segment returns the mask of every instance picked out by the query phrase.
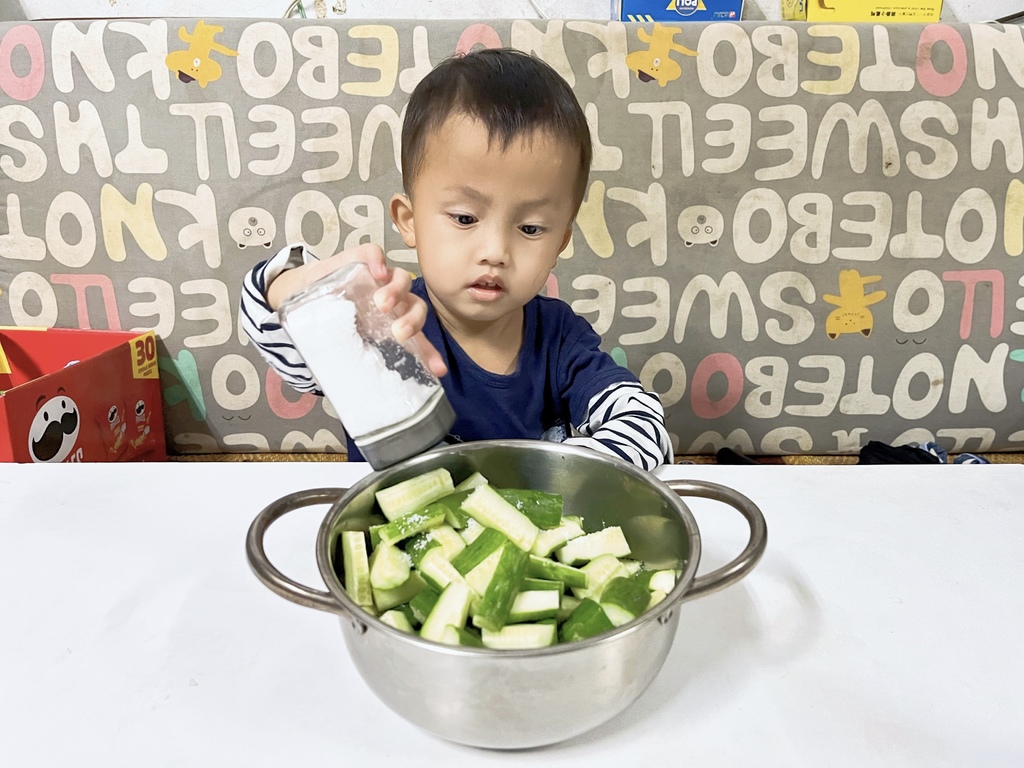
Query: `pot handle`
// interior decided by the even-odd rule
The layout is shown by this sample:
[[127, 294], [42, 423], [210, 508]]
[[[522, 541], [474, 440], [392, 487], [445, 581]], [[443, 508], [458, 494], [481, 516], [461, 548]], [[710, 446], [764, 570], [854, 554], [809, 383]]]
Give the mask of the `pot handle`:
[[349, 489], [340, 488], [321, 488], [295, 492], [281, 498], [265, 507], [253, 521], [249, 528], [246, 539], [246, 553], [249, 564], [258, 579], [273, 592], [290, 601], [311, 608], [342, 615], [348, 615], [347, 611], [330, 593], [305, 586], [285, 576], [268, 560], [264, 547], [264, 536], [270, 525], [285, 514], [296, 509], [319, 504], [334, 503]]
[[711, 572], [694, 579], [691, 586], [681, 598], [681, 602], [700, 597], [722, 589], [741, 579], [752, 570], [763, 554], [767, 543], [767, 533], [765, 520], [760, 510], [749, 498], [730, 488], [716, 483], [692, 480], [672, 480], [665, 483], [679, 496], [694, 496], [722, 502], [736, 509], [746, 518], [750, 528], [750, 537], [744, 550], [731, 562]]

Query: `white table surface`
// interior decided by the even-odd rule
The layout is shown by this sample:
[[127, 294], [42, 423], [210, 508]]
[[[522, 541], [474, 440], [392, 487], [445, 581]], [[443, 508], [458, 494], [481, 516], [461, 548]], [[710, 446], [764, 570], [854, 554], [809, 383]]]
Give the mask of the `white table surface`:
[[[265, 504], [296, 489], [349, 484], [367, 471], [366, 465], [287, 463], [175, 463], [155, 465], [0, 465], [0, 767], [103, 766], [107, 768], [414, 765], [705, 766], [1024, 766], [1024, 466], [676, 466], [666, 476], [704, 479], [731, 485], [762, 506], [770, 539], [764, 560], [746, 580], [722, 592], [684, 605], [677, 640], [658, 678], [637, 702], [603, 728], [555, 747], [516, 753], [487, 752], [445, 743], [397, 718], [369, 692], [347, 655], [335, 617], [279, 599], [256, 580], [244, 559], [244, 537], [250, 521]], [[294, 578], [320, 588], [314, 555], [315, 533], [327, 507], [296, 511], [271, 528], [266, 546], [273, 561]], [[727, 560], [745, 542], [745, 525], [728, 507], [700, 500], [690, 503], [702, 532], [705, 570]]]

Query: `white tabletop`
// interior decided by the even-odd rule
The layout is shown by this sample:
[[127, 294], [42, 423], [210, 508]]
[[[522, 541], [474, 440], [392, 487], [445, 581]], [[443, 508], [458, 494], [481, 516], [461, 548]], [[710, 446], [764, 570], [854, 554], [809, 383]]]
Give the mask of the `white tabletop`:
[[[637, 702], [603, 728], [564, 744], [525, 753], [486, 752], [442, 742], [399, 719], [372, 695], [349, 660], [335, 617], [285, 602], [258, 583], [243, 557], [246, 528], [262, 506], [295, 489], [348, 485], [367, 471], [366, 465], [294, 463], [176, 463], [155, 465], [0, 466], [0, 767], [101, 766], [108, 768], [415, 765], [706, 766], [1021, 766], [1024, 754], [1024, 466], [676, 466], [665, 476], [704, 479], [731, 485], [762, 506], [770, 536], [765, 558], [746, 580], [722, 592], [685, 604], [676, 641], [660, 675]], [[326, 507], [295, 511], [271, 528], [266, 546], [273, 561], [294, 578], [320, 588], [314, 555], [315, 534]], [[728, 560], [745, 542], [745, 525], [728, 507], [700, 500], [691, 503], [705, 542], [702, 571]]]

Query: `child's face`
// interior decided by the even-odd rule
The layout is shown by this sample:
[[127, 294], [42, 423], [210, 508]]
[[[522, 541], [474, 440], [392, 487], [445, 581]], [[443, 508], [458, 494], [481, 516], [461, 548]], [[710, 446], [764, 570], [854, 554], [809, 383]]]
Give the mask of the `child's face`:
[[473, 118], [453, 117], [427, 139], [421, 167], [408, 197], [397, 195], [392, 201], [391, 212], [407, 246], [415, 248], [426, 285], [442, 320], [468, 327], [490, 323], [519, 310], [541, 290], [560, 253], [568, 243], [575, 210], [575, 188], [579, 166], [578, 152], [542, 132], [518, 138], [503, 150], [497, 141], [489, 145], [487, 128]]

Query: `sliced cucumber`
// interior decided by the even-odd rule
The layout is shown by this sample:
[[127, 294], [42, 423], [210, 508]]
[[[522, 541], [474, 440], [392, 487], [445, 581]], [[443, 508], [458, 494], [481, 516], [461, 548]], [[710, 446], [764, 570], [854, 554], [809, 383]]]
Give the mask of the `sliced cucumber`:
[[446, 626], [462, 627], [466, 622], [472, 593], [468, 586], [463, 582], [454, 581], [447, 585], [421, 627], [419, 635], [425, 639], [441, 643]]
[[556, 621], [560, 623], [564, 622], [578, 607], [583, 601], [570, 594], [562, 594], [560, 597], [560, 605], [559, 610], [556, 616]]
[[418, 568], [423, 556], [429, 549], [441, 546], [440, 542], [431, 537], [429, 533], [423, 533], [412, 537], [405, 542], [404, 547], [405, 551], [410, 557], [413, 563], [414, 567]]
[[461, 490], [456, 488], [454, 492], [426, 505], [425, 512], [435, 513], [442, 512], [448, 525], [456, 529], [461, 529], [465, 527], [469, 516], [461, 510], [461, 505], [472, 489]]
[[443, 524], [430, 531], [428, 535], [440, 544], [442, 556], [450, 562], [462, 552], [466, 547], [465, 542], [456, 530], [449, 525]]
[[449, 625], [443, 631], [441, 642], [448, 645], [455, 645], [473, 647], [482, 647], [482, 641], [479, 635], [463, 627], [456, 627]]
[[494, 631], [500, 630], [505, 624], [526, 569], [528, 555], [510, 542], [503, 545], [494, 574], [473, 610], [472, 620], [473, 626]]
[[385, 623], [399, 630], [410, 633], [414, 633], [414, 628], [404, 612], [397, 610], [390, 610], [384, 612], [379, 618]]
[[455, 491], [459, 491], [470, 490], [479, 486], [488, 484], [488, 479], [478, 471], [472, 472], [472, 474], [455, 486]]
[[631, 578], [623, 577], [616, 577], [607, 584], [600, 596], [600, 603], [608, 618], [615, 626], [619, 626], [632, 620], [645, 611], [650, 603], [651, 594], [648, 590]]
[[545, 647], [554, 644], [557, 634], [554, 621], [531, 624], [518, 624], [505, 626], [499, 630], [482, 629], [482, 642], [485, 647], [496, 649], [519, 650]]
[[373, 613], [373, 598], [370, 577], [366, 543], [366, 534], [362, 531], [341, 531], [344, 580], [346, 591], [352, 600], [362, 607], [367, 608]]
[[630, 576], [634, 576], [643, 569], [643, 562], [634, 559], [624, 558], [620, 558], [620, 561], [627, 570], [627, 571]]
[[369, 562], [370, 568], [370, 582], [372, 587], [379, 590], [390, 590], [399, 587], [409, 579], [411, 568], [411, 558], [395, 546], [382, 541], [380, 545], [374, 550]]
[[521, 587], [521, 591], [551, 590], [552, 591], [563, 592], [565, 586], [563, 582], [552, 580], [526, 577], [522, 580]]
[[423, 623], [432, 611], [440, 596], [439, 592], [427, 586], [409, 601], [409, 606], [414, 617], [419, 624]]
[[587, 574], [580, 569], [551, 560], [530, 554], [526, 571], [528, 576], [563, 582], [566, 586], [574, 588], [585, 588], [588, 583]]
[[584, 529], [574, 521], [564, 519], [558, 527], [541, 531], [531, 549], [531, 553], [540, 557], [547, 557], [556, 549], [561, 547], [571, 540], [584, 535]]
[[426, 588], [427, 584], [417, 571], [411, 571], [407, 580], [394, 589], [373, 589], [373, 601], [379, 611], [387, 611], [410, 601]]
[[482, 595], [493, 578], [496, 570], [500, 561], [503, 547], [499, 547], [486, 557], [478, 564], [465, 574], [465, 579], [473, 591], [478, 595]]
[[463, 503], [462, 509], [482, 525], [502, 531], [522, 552], [529, 552], [539, 533], [539, 529], [529, 518], [506, 501], [489, 484], [476, 487]]
[[382, 512], [389, 521], [393, 521], [409, 513], [421, 510], [430, 503], [453, 492], [454, 488], [451, 476], [447, 469], [439, 468], [427, 472], [376, 492], [375, 497]]
[[667, 593], [659, 590], [655, 590], [651, 592], [651, 599], [647, 609], [649, 609], [660, 603], [662, 601], [667, 597]]
[[652, 591], [661, 591], [667, 594], [671, 592], [675, 586], [680, 572], [675, 570], [668, 569], [664, 570], [656, 571], [651, 577], [648, 583], [648, 588]]
[[614, 578], [628, 576], [626, 569], [617, 558], [609, 554], [603, 554], [592, 560], [580, 569], [587, 575], [587, 586], [582, 588], [573, 588], [573, 593], [580, 598], [589, 598], [599, 602], [604, 589]]
[[588, 534], [571, 540], [556, 552], [558, 558], [561, 562], [572, 565], [589, 561], [594, 559], [601, 555], [611, 555], [617, 558], [629, 556], [630, 548], [620, 526], [610, 526], [594, 533]]
[[589, 599], [584, 599], [576, 609], [562, 625], [560, 632], [560, 638], [562, 642], [569, 642], [587, 639], [614, 628], [614, 626], [598, 603]]
[[542, 590], [520, 591], [515, 597], [508, 615], [507, 624], [515, 624], [555, 618], [559, 612], [561, 592], [544, 589]]
[[465, 528], [460, 530], [460, 534], [467, 545], [471, 544], [487, 529], [475, 520], [472, 518], [468, 518]]
[[377, 534], [380, 541], [387, 544], [395, 544], [414, 535], [437, 527], [444, 523], [445, 519], [444, 510], [436, 510], [430, 513], [429, 506], [426, 510], [411, 512], [388, 523], [377, 530]]
[[544, 529], [551, 529], [559, 526], [562, 518], [562, 496], [539, 491], [520, 489], [498, 489], [498, 494], [526, 516], [538, 527]]
[[439, 591], [443, 590], [452, 582], [466, 583], [462, 575], [444, 558], [441, 548], [432, 548], [426, 552], [420, 562], [419, 571], [422, 576], [430, 586]]
[[509, 541], [507, 537], [499, 531], [489, 528], [483, 528], [479, 536], [450, 562], [461, 574], [466, 574], [486, 558]]

